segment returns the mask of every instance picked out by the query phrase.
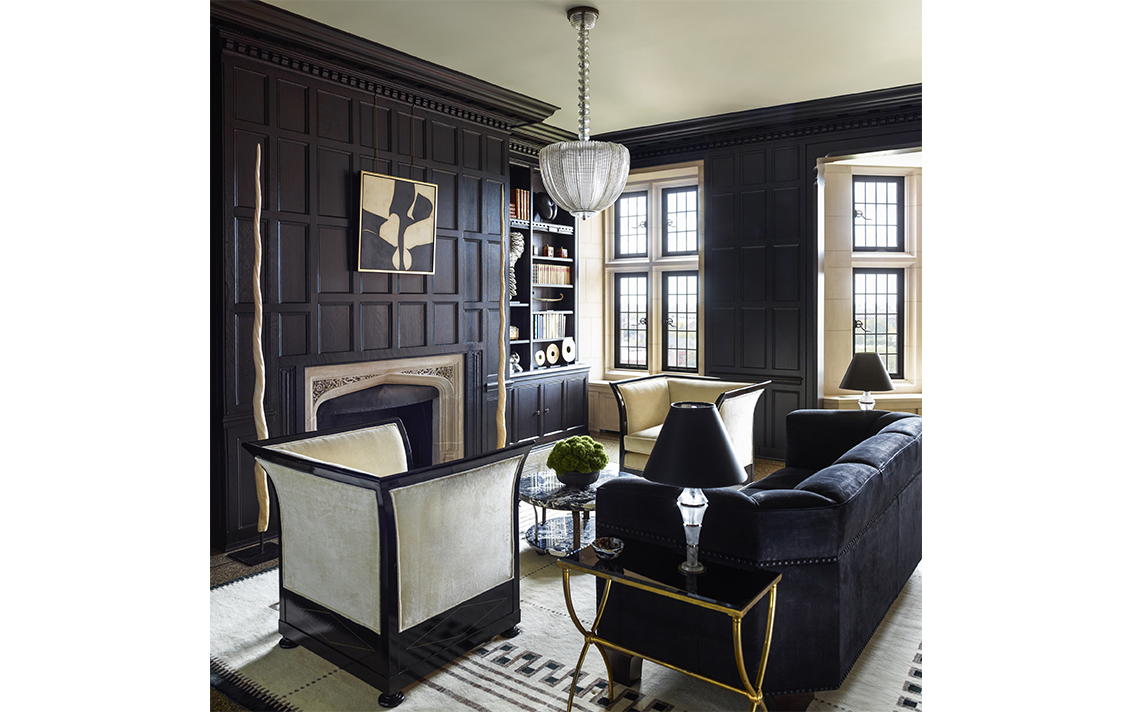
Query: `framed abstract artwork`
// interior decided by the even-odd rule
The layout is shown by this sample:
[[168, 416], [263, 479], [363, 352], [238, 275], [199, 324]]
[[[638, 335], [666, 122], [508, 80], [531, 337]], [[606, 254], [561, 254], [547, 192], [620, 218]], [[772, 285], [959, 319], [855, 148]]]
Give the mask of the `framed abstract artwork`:
[[358, 271], [416, 274], [433, 274], [435, 270], [435, 249], [437, 185], [366, 172], [361, 172], [361, 187], [358, 262]]

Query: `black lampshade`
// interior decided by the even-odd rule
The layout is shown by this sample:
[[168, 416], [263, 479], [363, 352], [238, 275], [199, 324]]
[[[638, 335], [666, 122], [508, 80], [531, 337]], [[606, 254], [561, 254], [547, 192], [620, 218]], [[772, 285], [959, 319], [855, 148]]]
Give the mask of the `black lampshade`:
[[671, 405], [655, 445], [644, 468], [643, 477], [654, 482], [688, 488], [702, 488], [723, 487], [739, 484], [747, 480], [747, 474], [739, 463], [718, 411], [712, 403], [680, 402]]
[[854, 354], [853, 358], [840, 384], [840, 388], [849, 390], [864, 391], [885, 391], [894, 390], [894, 386], [890, 378], [886, 368], [879, 355], [874, 352], [859, 352]]

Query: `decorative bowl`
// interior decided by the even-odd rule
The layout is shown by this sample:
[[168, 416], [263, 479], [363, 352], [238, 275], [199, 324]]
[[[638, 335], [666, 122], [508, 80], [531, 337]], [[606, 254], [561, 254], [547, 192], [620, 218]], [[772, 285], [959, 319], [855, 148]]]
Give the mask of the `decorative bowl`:
[[546, 192], [537, 192], [534, 199], [537, 215], [541, 217], [543, 222], [548, 222], [554, 219], [557, 213], [557, 206]]
[[598, 557], [603, 560], [610, 560], [617, 557], [621, 552], [624, 547], [624, 542], [618, 538], [610, 537], [601, 537], [594, 540], [592, 544], [594, 551]]
[[600, 471], [587, 472], [565, 471], [561, 471], [555, 470], [557, 478], [563, 485], [574, 487], [581, 489], [589, 486], [596, 482], [600, 474]]

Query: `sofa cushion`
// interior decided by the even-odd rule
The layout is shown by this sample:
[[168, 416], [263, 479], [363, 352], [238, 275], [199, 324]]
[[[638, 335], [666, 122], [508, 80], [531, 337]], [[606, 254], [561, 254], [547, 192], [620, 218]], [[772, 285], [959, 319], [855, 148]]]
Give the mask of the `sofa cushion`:
[[788, 489], [760, 490], [753, 490], [747, 489], [742, 492], [749, 495], [751, 500], [761, 507], [771, 509], [794, 509], [831, 506], [834, 502], [830, 499], [822, 495], [809, 491]]
[[836, 503], [844, 503], [857, 494], [866, 483], [878, 473], [877, 468], [863, 463], [847, 462], [832, 465], [819, 471], [798, 485], [796, 489], [816, 493], [828, 498]]
[[656, 425], [656, 426], [640, 431], [628, 434], [624, 438], [624, 445], [627, 452], [636, 452], [646, 454], [651, 454], [663, 425]]
[[804, 468], [784, 467], [761, 479], [747, 486], [743, 491], [749, 494], [761, 490], [771, 490], [775, 489], [792, 490], [803, 481], [815, 473], [817, 471]]
[[904, 433], [894, 432], [884, 432], [869, 438], [853, 447], [837, 459], [836, 463], [859, 463], [868, 465], [874, 468], [881, 469], [910, 443], [910, 437]]

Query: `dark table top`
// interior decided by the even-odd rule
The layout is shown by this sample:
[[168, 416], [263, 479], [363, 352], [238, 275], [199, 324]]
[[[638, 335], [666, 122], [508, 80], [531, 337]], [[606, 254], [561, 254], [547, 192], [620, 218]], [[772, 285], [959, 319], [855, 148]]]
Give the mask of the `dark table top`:
[[558, 560], [560, 566], [653, 591], [657, 593], [740, 616], [745, 614], [782, 578], [779, 573], [764, 570], [748, 571], [714, 562], [705, 562], [706, 571], [697, 575], [686, 574], [677, 568], [685, 557], [685, 550], [628, 540], [617, 558], [607, 561], [598, 559], [591, 545]]

